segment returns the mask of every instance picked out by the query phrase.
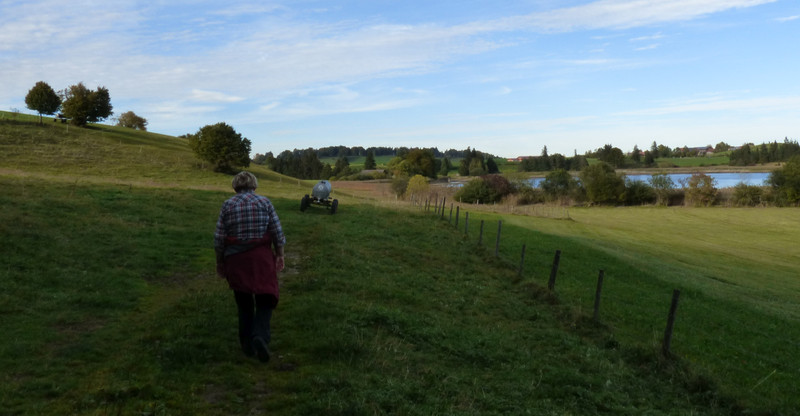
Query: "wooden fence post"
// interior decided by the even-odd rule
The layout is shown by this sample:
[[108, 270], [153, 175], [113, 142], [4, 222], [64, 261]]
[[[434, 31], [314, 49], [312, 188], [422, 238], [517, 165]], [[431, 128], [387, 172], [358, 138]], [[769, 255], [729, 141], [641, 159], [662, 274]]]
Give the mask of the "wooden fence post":
[[521, 257], [518, 274], [520, 276], [524, 275], [523, 274], [523, 269], [525, 257], [526, 248], [526, 244], [523, 244], [522, 248]]
[[451, 203], [449, 217], [449, 223], [452, 223], [453, 211], [453, 203]]
[[501, 237], [501, 232], [502, 220], [498, 220], [498, 228], [496, 240], [495, 257], [499, 257], [499, 248]]
[[479, 246], [482, 245], [482, 241], [484, 226], [484, 220], [481, 220], [480, 231], [479, 235], [478, 244]]
[[599, 271], [595, 296], [594, 309], [594, 313], [593, 318], [595, 321], [599, 321], [599, 311], [601, 295], [603, 283], [604, 275], [604, 269]]
[[446, 199], [446, 197], [443, 197], [442, 201], [441, 210], [441, 219], [443, 219], [444, 215]]
[[458, 227], [459, 220], [460, 206], [458, 206], [457, 205], [456, 210], [455, 227]]
[[554, 289], [556, 277], [558, 271], [559, 265], [560, 260], [561, 250], [556, 250], [552, 266], [551, 271], [550, 277], [548, 283], [548, 290], [553, 291]]
[[679, 300], [680, 294], [680, 290], [676, 289], [673, 292], [672, 300], [668, 317], [667, 326], [665, 331], [664, 340], [662, 346], [662, 352], [665, 357], [669, 357], [671, 353], [670, 350], [673, 331], [674, 322]]
[[465, 212], [465, 228], [464, 233], [467, 234], [468, 234], [469, 216], [469, 212]]

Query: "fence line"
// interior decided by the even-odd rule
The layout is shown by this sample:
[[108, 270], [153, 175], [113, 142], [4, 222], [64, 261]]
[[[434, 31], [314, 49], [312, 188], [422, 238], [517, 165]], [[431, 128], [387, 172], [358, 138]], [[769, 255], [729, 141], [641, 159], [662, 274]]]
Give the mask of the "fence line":
[[[671, 350], [672, 336], [674, 328], [680, 290], [674, 289], [662, 345], [662, 356], [667, 357], [673, 357]], [[432, 202], [428, 198], [424, 202], [411, 198], [412, 206], [422, 207], [427, 213], [432, 206], [435, 215], [443, 221], [446, 205], [446, 198], [442, 197], [440, 205], [438, 195]], [[604, 278], [604, 270], [600, 269], [594, 295], [593, 321], [600, 323], [600, 308]], [[555, 287], [561, 260], [561, 249], [556, 249], [554, 255], [547, 286], [548, 290], [551, 294], [555, 291]], [[461, 206], [450, 201], [450, 206], [448, 224], [453, 225], [458, 231]], [[494, 257], [501, 258], [500, 248], [502, 237], [502, 226], [503, 220], [499, 219], [497, 223], [497, 230]], [[518, 277], [524, 277], [524, 267], [527, 247], [527, 243], [522, 243], [518, 273]], [[481, 219], [479, 235], [477, 241], [478, 246], [483, 245], [485, 219]], [[469, 211], [464, 210], [464, 235], [468, 237], [469, 217]], [[556, 216], [548, 216], [552, 218], [570, 218], [567, 209], [561, 209]], [[453, 212], [455, 208], [455, 223], [453, 223]], [[497, 213], [496, 209], [488, 212]]]

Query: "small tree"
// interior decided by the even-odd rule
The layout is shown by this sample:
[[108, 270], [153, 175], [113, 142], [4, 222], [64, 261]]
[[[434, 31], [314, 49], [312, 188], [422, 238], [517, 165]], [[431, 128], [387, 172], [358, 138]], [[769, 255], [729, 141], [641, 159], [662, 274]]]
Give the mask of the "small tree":
[[710, 176], [702, 173], [694, 173], [689, 179], [687, 185], [686, 196], [687, 202], [697, 206], [710, 206], [715, 202], [718, 190], [715, 186], [716, 180]]
[[376, 168], [377, 164], [374, 157], [374, 153], [372, 150], [368, 150], [366, 156], [364, 167], [364, 169], [368, 170], [372, 170]]
[[421, 175], [417, 174], [412, 177], [409, 181], [405, 192], [406, 196], [415, 197], [423, 195], [428, 193], [429, 189], [429, 184], [427, 178]]
[[566, 198], [574, 191], [577, 186], [577, 182], [565, 169], [559, 169], [549, 173], [540, 184], [541, 187], [547, 197], [552, 200], [562, 199]]
[[498, 166], [494, 159], [495, 158], [489, 157], [486, 162], [486, 166], [489, 174], [496, 174], [500, 173], [499, 167]]
[[398, 197], [403, 197], [408, 187], [409, 182], [409, 178], [407, 175], [399, 174], [400, 175], [395, 175], [392, 181], [391, 186], [392, 189]]
[[29, 91], [25, 98], [25, 101], [27, 108], [38, 112], [40, 116], [40, 124], [42, 124], [42, 115], [44, 114], [53, 115], [61, 106], [61, 99], [49, 85], [43, 81], [38, 81]]
[[129, 111], [120, 115], [118, 119], [117, 125], [119, 126], [146, 131], [146, 127], [148, 123], [146, 119], [137, 115], [133, 111]]
[[792, 205], [800, 202], [800, 156], [794, 156], [779, 169], [772, 172], [769, 177], [768, 182], [775, 193], [776, 204], [781, 205]]
[[214, 170], [218, 172], [231, 172], [237, 167], [248, 167], [250, 163], [249, 155], [251, 148], [251, 141], [244, 138], [226, 123], [222, 122], [212, 125], [203, 126], [196, 134], [189, 136], [189, 145], [201, 159], [214, 165]]
[[113, 107], [110, 102], [110, 96], [108, 90], [104, 87], [99, 87], [94, 92], [88, 89], [81, 82], [66, 89], [62, 92], [63, 100], [62, 107], [64, 115], [71, 119], [71, 123], [78, 126], [86, 126], [88, 122], [98, 122], [112, 115], [113, 113]]
[[586, 192], [586, 197], [590, 203], [615, 203], [620, 202], [625, 190], [625, 184], [623, 179], [617, 175], [615, 171], [611, 166], [604, 162], [600, 162], [586, 167], [580, 173], [581, 182]]
[[675, 184], [671, 178], [665, 173], [661, 173], [659, 174], [653, 174], [648, 180], [654, 191], [656, 196], [656, 203], [659, 205], [668, 205], [670, 196], [675, 188]]

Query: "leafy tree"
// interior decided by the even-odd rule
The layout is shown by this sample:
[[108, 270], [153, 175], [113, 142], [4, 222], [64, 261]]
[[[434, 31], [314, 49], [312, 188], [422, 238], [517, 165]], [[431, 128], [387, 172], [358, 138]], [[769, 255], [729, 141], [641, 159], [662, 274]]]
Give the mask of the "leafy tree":
[[540, 184], [540, 185], [546, 196], [553, 200], [568, 197], [578, 186], [577, 180], [570, 175], [565, 169], [559, 169], [549, 173]]
[[251, 150], [251, 142], [235, 131], [233, 127], [222, 122], [212, 125], [207, 125], [199, 129], [197, 133], [189, 136], [189, 145], [200, 158], [212, 164], [216, 172], [233, 172], [234, 168], [241, 167], [248, 167], [250, 163], [249, 154]]
[[675, 184], [668, 174], [662, 173], [654, 174], [648, 180], [656, 195], [656, 203], [660, 205], [668, 205], [670, 196], [675, 188]]
[[422, 149], [416, 148], [411, 150], [405, 155], [405, 160], [408, 165], [410, 174], [417, 174], [431, 178], [436, 178], [436, 159], [433, 152], [429, 149]]
[[110, 96], [108, 90], [104, 87], [98, 87], [94, 92], [88, 89], [81, 83], [69, 87], [62, 92], [63, 97], [62, 110], [65, 116], [71, 119], [72, 124], [79, 126], [86, 126], [88, 122], [98, 122], [112, 115], [113, 113], [113, 107], [110, 102]]
[[364, 167], [367, 170], [372, 170], [376, 168], [377, 166], [374, 155], [374, 153], [371, 149], [367, 151]]
[[146, 119], [137, 115], [133, 111], [129, 111], [120, 115], [118, 119], [117, 125], [119, 126], [146, 131], [146, 127], [148, 123]]
[[406, 196], [416, 197], [428, 193], [429, 189], [429, 184], [427, 178], [421, 175], [417, 174], [412, 177], [408, 182], [408, 184], [405, 193]]
[[40, 124], [42, 124], [42, 115], [44, 114], [53, 115], [62, 105], [61, 99], [49, 85], [43, 81], [38, 81], [29, 91], [25, 98], [25, 101], [27, 108], [38, 112], [40, 116]]
[[800, 202], [800, 155], [793, 157], [780, 168], [772, 172], [769, 177], [768, 182], [775, 193], [776, 204], [780, 205], [789, 204], [793, 205]]
[[624, 155], [621, 149], [614, 147], [610, 144], [606, 144], [603, 148], [598, 149], [596, 153], [598, 159], [616, 168], [624, 167]]
[[731, 146], [723, 141], [720, 142], [715, 145], [714, 150], [717, 153], [724, 152], [729, 150]]
[[585, 190], [587, 199], [591, 203], [596, 203], [603, 204], [620, 202], [625, 190], [625, 184], [623, 179], [617, 175], [614, 169], [608, 163], [601, 162], [596, 164], [590, 165], [582, 170], [580, 174], [581, 183]]
[[710, 176], [702, 173], [694, 173], [689, 179], [687, 184], [686, 195], [687, 202], [697, 206], [710, 206], [715, 202], [718, 190], [715, 185], [716, 184], [716, 180]]

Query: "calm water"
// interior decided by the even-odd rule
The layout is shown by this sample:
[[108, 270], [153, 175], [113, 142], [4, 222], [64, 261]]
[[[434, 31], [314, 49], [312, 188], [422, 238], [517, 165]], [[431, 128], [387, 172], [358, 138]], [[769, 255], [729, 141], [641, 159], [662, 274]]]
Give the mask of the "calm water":
[[[746, 173], [707, 173], [707, 175], [715, 179], [717, 188], [723, 188], [734, 187], [740, 183], [744, 183], [748, 185], [765, 186], [770, 173], [766, 172], [748, 172]], [[682, 183], [686, 183], [692, 174], [667, 174], [675, 184], [676, 187], [680, 187]], [[628, 180], [638, 180], [647, 183], [652, 176], [650, 173], [643, 175], [627, 175]], [[545, 178], [533, 178], [529, 181], [533, 187], [538, 187], [541, 182]]]

